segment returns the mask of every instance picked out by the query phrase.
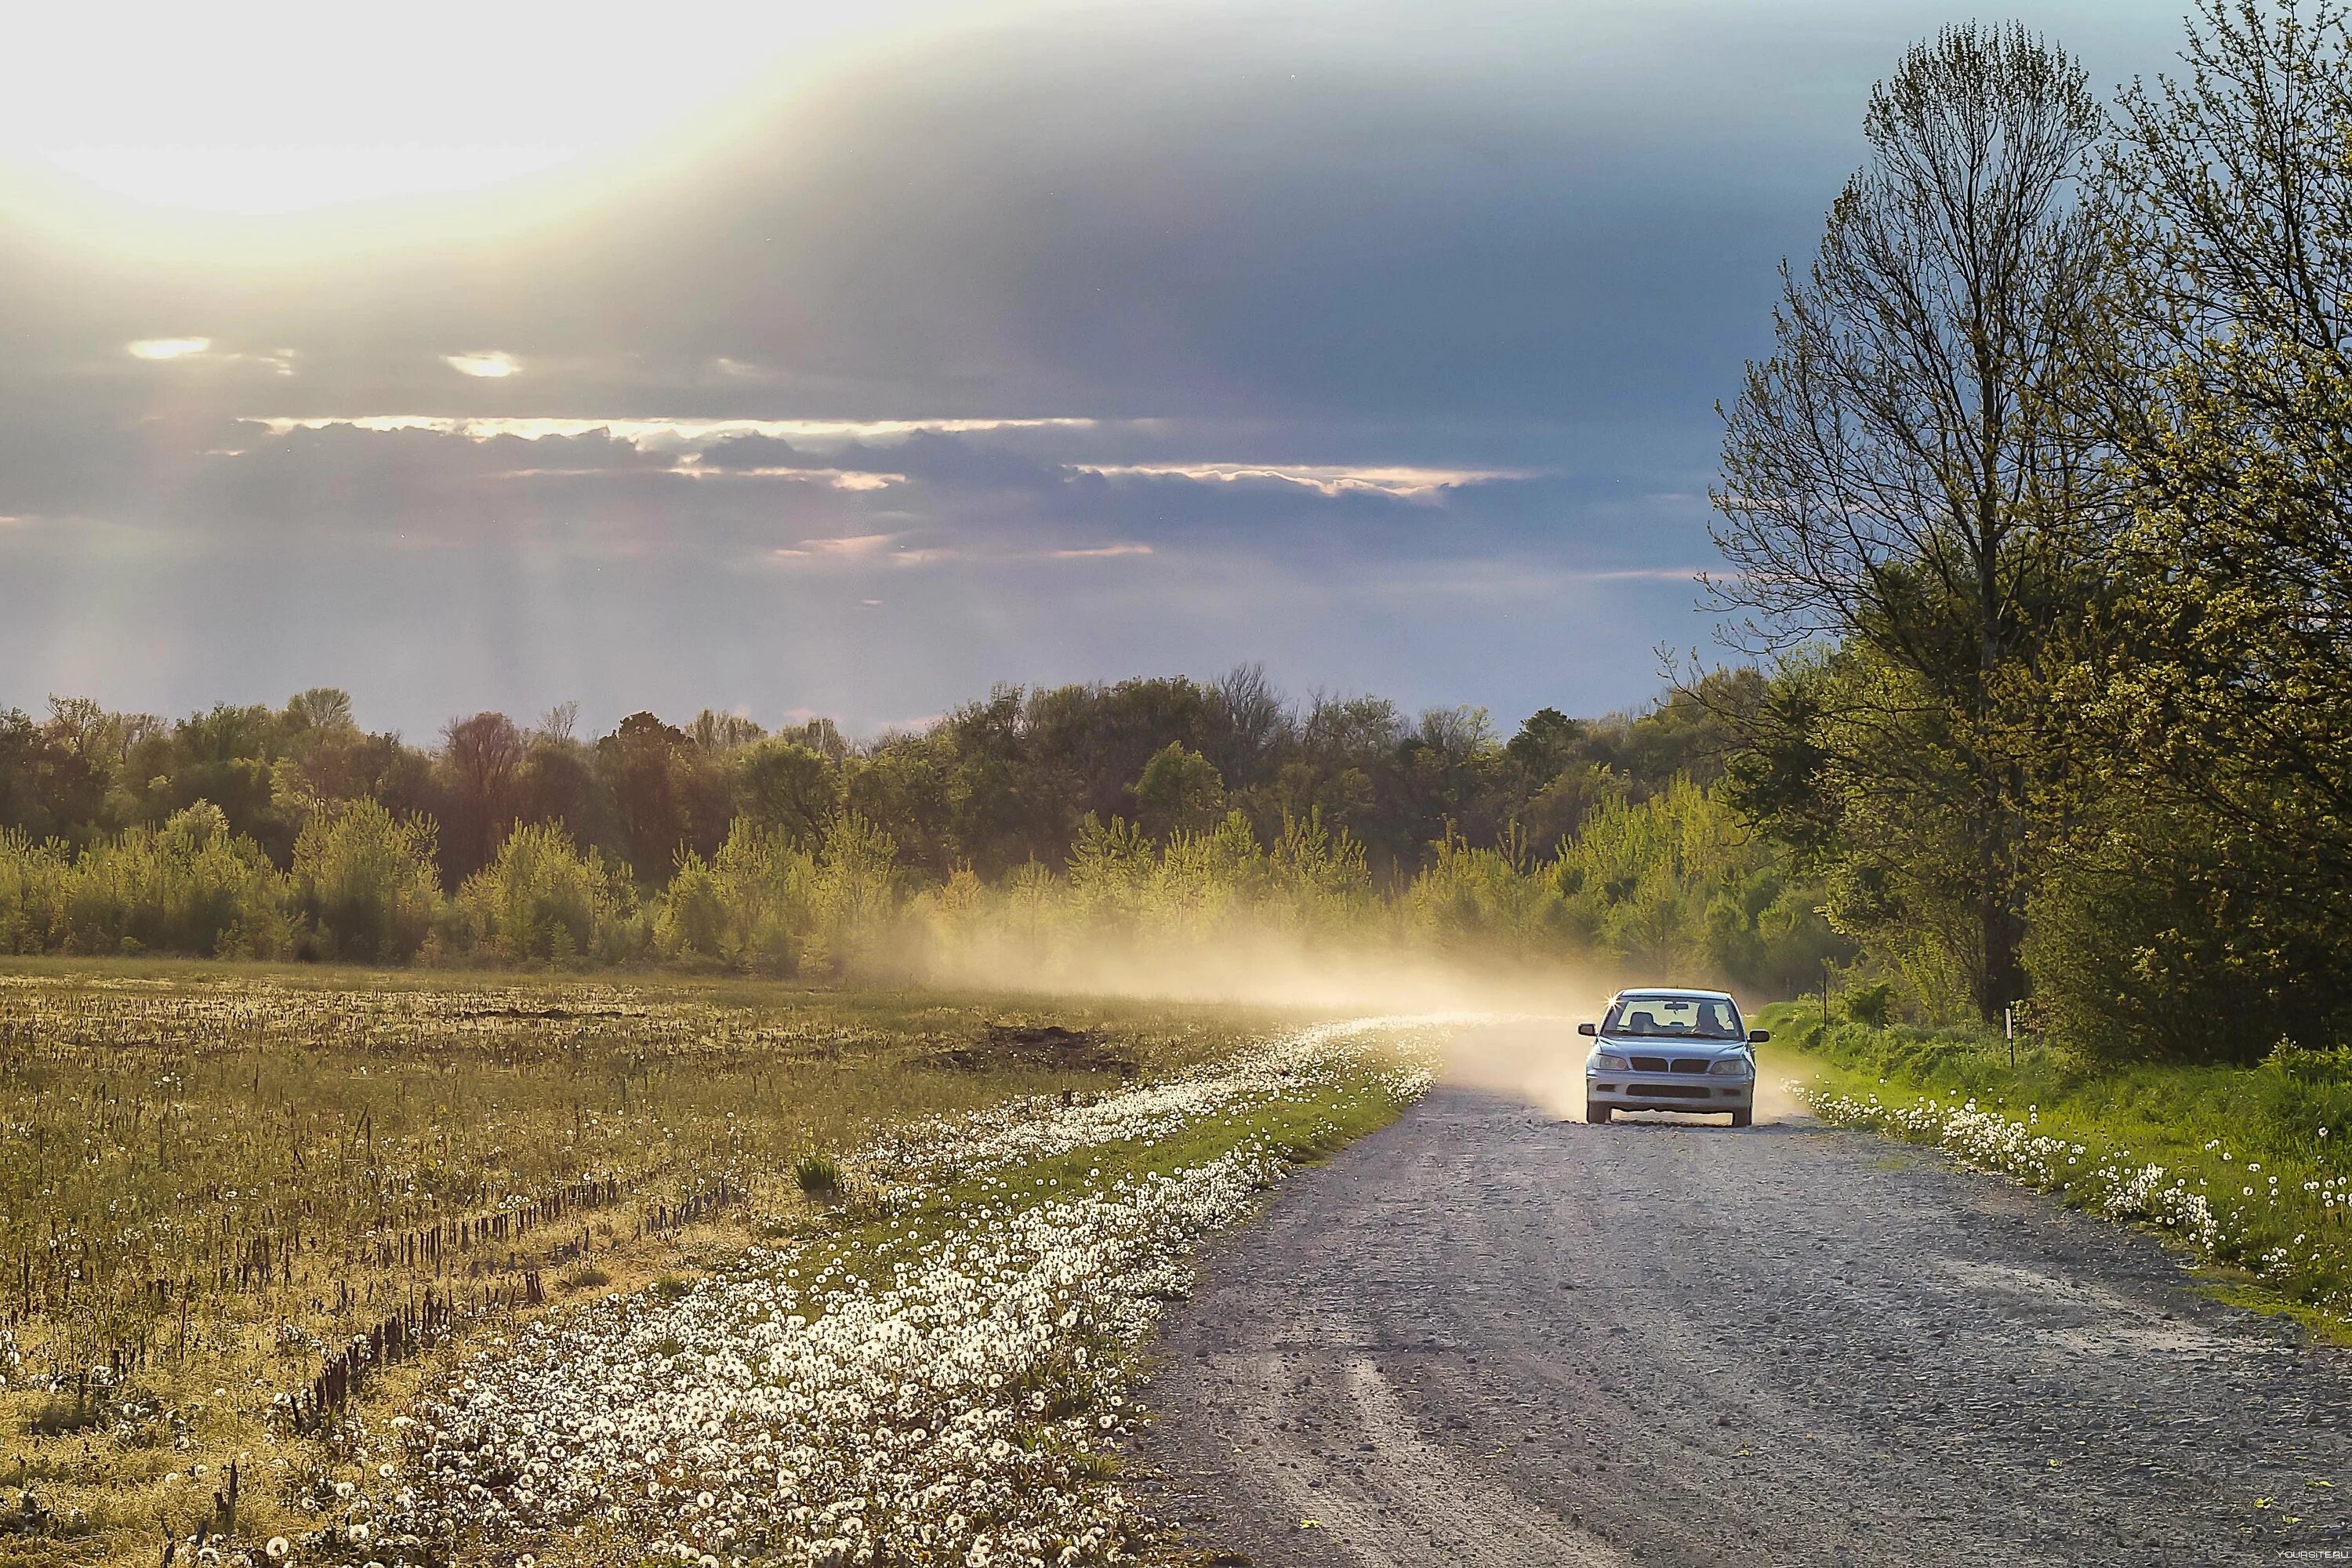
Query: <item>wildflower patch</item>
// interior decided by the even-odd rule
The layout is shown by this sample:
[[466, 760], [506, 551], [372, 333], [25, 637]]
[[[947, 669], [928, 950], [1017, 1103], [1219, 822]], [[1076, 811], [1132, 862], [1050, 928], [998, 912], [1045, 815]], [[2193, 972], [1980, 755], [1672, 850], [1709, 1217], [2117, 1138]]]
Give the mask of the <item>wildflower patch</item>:
[[2352, 1277], [2352, 1247], [2347, 1245], [2346, 1216], [2352, 1212], [2352, 1180], [2316, 1170], [2283, 1187], [2280, 1173], [2215, 1139], [2207, 1141], [2193, 1159], [2172, 1165], [2145, 1161], [2105, 1140], [2072, 1138], [2045, 1131], [2039, 1108], [2030, 1107], [2022, 1118], [1981, 1106], [1977, 1099], [1927, 1093], [1895, 1100], [1792, 1081], [1788, 1087], [1824, 1121], [1943, 1147], [1967, 1163], [2063, 1196], [2072, 1204], [2113, 1219], [2145, 1223], [2180, 1241], [2202, 1261], [2236, 1266], [2339, 1320], [2352, 1320], [2352, 1296], [2343, 1283]]
[[752, 1253], [672, 1300], [646, 1292], [537, 1319], [509, 1344], [477, 1354], [420, 1404], [400, 1432], [399, 1485], [345, 1501], [321, 1545], [359, 1526], [384, 1562], [520, 1556], [560, 1543], [592, 1556], [807, 1565], [877, 1563], [1072, 1564], [1118, 1559], [1133, 1526], [1110, 1454], [1137, 1417], [1131, 1382], [1163, 1303], [1189, 1289], [1189, 1254], [1203, 1237], [1241, 1218], [1293, 1159], [1383, 1121], [1430, 1082], [1426, 1030], [1371, 1021], [1301, 1031], [1220, 1064], [1076, 1105], [1038, 1099], [906, 1129], [848, 1163], [873, 1198], [860, 1230]]

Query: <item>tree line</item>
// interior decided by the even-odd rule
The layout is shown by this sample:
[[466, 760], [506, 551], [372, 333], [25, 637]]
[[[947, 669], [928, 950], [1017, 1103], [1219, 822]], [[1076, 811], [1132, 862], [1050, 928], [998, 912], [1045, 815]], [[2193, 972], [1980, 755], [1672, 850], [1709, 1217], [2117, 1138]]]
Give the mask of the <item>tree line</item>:
[[1811, 266], [1786, 269], [1773, 345], [1726, 414], [1714, 597], [1769, 676], [1725, 793], [1822, 881], [1829, 917], [1916, 1013], [2000, 1020], [2011, 1008], [2095, 1053], [2252, 1059], [2279, 1044], [2344, 1045], [2352, 891], [2352, 36], [2333, 1], [2203, 0], [2174, 72], [2102, 101], [2062, 47], [2017, 27], [1958, 26], [1911, 50], [1868, 100], [1866, 163], [1836, 196]]
[[0, 712], [0, 951], [565, 963], [678, 961], [781, 973], [835, 974], [987, 942], [1000, 927], [1059, 950], [1103, 941], [1213, 942], [1244, 925], [1315, 938], [1630, 962], [1793, 990], [1844, 945], [1818, 917], [1819, 894], [1734, 820], [1716, 791], [1766, 685], [1753, 669], [1719, 672], [1638, 712], [1581, 721], [1545, 708], [1503, 740], [1475, 708], [1407, 714], [1382, 698], [1319, 696], [1293, 704], [1249, 667], [1211, 682], [1179, 677], [1033, 689], [1001, 687], [926, 727], [853, 744], [824, 720], [775, 731], [709, 710], [679, 725], [641, 711], [591, 737], [563, 708], [526, 728], [496, 712], [452, 721], [429, 748], [360, 727], [345, 693], [315, 689], [278, 708], [221, 706], [173, 721], [53, 699], [45, 716]]

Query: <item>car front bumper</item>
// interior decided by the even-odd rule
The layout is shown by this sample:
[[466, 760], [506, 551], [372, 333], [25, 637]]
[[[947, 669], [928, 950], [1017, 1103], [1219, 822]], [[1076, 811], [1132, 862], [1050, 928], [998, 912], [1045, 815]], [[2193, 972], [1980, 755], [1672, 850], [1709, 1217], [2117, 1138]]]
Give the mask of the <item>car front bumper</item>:
[[1665, 1110], [1703, 1114], [1753, 1110], [1755, 1082], [1754, 1078], [1732, 1079], [1706, 1074], [1587, 1073], [1587, 1102], [1614, 1110]]

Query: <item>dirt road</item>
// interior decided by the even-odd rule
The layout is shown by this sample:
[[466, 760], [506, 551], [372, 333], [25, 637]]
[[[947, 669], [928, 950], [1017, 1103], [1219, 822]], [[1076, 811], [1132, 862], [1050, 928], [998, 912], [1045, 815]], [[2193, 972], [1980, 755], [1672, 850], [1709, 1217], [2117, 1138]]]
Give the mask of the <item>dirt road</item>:
[[1491, 1091], [1443, 1086], [1398, 1124], [1284, 1184], [1265, 1219], [1207, 1260], [1195, 1299], [1173, 1314], [1153, 1401], [1163, 1414], [1139, 1458], [1144, 1505], [1205, 1548], [1263, 1565], [1651, 1563], [2156, 1564], [2352, 1562], [2352, 1354], [2196, 1294], [2154, 1241], [1920, 1152], [1794, 1121], [1742, 1131], [1664, 1121], [1589, 1128]]

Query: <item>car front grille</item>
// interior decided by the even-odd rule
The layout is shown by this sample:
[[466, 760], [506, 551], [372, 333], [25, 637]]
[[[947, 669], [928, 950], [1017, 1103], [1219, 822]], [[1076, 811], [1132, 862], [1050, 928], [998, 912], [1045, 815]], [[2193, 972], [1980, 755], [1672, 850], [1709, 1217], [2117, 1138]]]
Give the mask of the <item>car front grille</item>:
[[1638, 1071], [1655, 1073], [1705, 1074], [1710, 1064], [1707, 1058], [1673, 1058], [1654, 1056], [1634, 1056], [1630, 1058], [1633, 1068]]
[[1660, 1098], [1697, 1099], [1708, 1098], [1710, 1090], [1704, 1085], [1668, 1082], [1664, 1083], [1640, 1083], [1629, 1085], [1627, 1091], [1631, 1095]]

